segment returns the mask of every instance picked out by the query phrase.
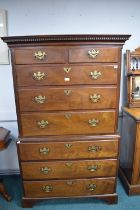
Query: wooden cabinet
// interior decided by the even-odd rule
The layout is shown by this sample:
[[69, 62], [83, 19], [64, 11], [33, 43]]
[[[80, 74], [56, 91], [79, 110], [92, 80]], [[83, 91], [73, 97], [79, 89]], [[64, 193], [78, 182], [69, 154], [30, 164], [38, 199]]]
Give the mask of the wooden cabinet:
[[126, 71], [127, 79], [127, 97], [128, 107], [140, 107], [140, 47], [131, 52], [132, 51], [128, 50], [126, 52], [126, 67], [127, 73]]
[[121, 52], [123, 44], [130, 36], [126, 35], [58, 35], [53, 36], [37, 36], [15, 37], [7, 37], [3, 38], [10, 48], [12, 53], [13, 73], [16, 101], [19, 131], [18, 151], [21, 173], [23, 180], [24, 193], [23, 202], [23, 207], [31, 207], [35, 201], [52, 198], [85, 197], [91, 197], [102, 198], [111, 203], [117, 203], [116, 184], [116, 179], [118, 167], [118, 154], [119, 136], [117, 133], [118, 113], [121, 59]]
[[121, 179], [128, 194], [131, 195], [140, 194], [140, 108], [128, 108], [124, 107], [123, 110], [123, 118], [122, 131], [122, 135], [120, 151], [120, 165], [119, 174]]

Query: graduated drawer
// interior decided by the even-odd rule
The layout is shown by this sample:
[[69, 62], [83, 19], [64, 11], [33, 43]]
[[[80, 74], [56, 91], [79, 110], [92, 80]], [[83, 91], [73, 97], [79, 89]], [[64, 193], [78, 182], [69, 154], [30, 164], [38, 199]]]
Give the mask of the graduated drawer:
[[33, 162], [21, 162], [21, 167], [22, 171], [23, 179], [27, 180], [44, 179], [53, 179], [74, 178], [83, 178], [110, 176], [116, 176], [117, 164], [117, 160], [105, 159], [107, 160], [91, 160], [65, 161], [61, 161]]
[[20, 158], [23, 161], [32, 160], [44, 160], [65, 159], [81, 159], [86, 158], [90, 159], [97, 158], [114, 158], [118, 156], [118, 139], [108, 140], [109, 139], [103, 140], [96, 139], [98, 140], [84, 141], [77, 141], [79, 140], [74, 141], [58, 142], [54, 140], [55, 141], [49, 142], [43, 142], [37, 143], [39, 142], [31, 143], [23, 143], [21, 142], [16, 145], [18, 145]]
[[114, 47], [110, 47], [92, 46], [87, 46], [83, 47], [84, 46], [80, 47], [74, 47], [69, 49], [69, 63], [77, 63], [84, 62], [88, 63], [95, 62], [118, 62], [119, 58], [119, 48]]
[[53, 112], [45, 113], [47, 112], [33, 113], [29, 113], [21, 114], [21, 121], [22, 133], [24, 137], [31, 136], [51, 135], [70, 134], [95, 134], [100, 133], [98, 134], [107, 133], [114, 133], [115, 131], [115, 111], [112, 110], [108, 111], [89, 111], [57, 112]]
[[70, 86], [66, 87], [51, 87], [27, 88], [18, 89], [20, 110], [23, 111], [36, 111], [57, 110], [65, 110], [84, 109], [96, 109], [115, 108], [116, 106], [117, 88], [113, 86], [97, 86], [99, 87], [91, 86], [83, 86], [79, 87]]
[[40, 66], [34, 65], [35, 66], [27, 65], [16, 65], [15, 70], [16, 68], [17, 81], [17, 85], [20, 86], [31, 86], [52, 85], [63, 85], [84, 84], [117, 84], [118, 65], [110, 65], [100, 64], [98, 65], [88, 65], [80, 66], [68, 65], [44, 66], [38, 65]]
[[116, 183], [116, 179], [112, 177], [108, 178], [102, 178], [84, 179], [80, 179], [62, 180], [58, 180], [38, 181], [24, 181], [24, 188], [25, 196], [30, 197], [30, 198], [33, 197], [59, 197], [78, 196], [88, 196], [97, 195], [110, 194], [114, 193], [114, 191]]
[[15, 64], [34, 64], [51, 63], [66, 63], [67, 56], [66, 49], [65, 47], [61, 47], [53, 46], [46, 47], [40, 46], [42, 47], [30, 47], [26, 48], [22, 47], [22, 49], [15, 49], [14, 54], [15, 60]]

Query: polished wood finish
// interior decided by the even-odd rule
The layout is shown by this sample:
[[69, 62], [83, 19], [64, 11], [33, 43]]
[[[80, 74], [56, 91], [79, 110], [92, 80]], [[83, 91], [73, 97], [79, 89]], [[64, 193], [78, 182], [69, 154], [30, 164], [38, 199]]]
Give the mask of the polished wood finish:
[[71, 44], [71, 45], [74, 43], [79, 43], [80, 41], [80, 45], [82, 45], [90, 42], [91, 43], [112, 43], [117, 44], [122, 46], [126, 40], [128, 40], [131, 36], [132, 35], [125, 34], [121, 35], [123, 34], [78, 34], [80, 35], [73, 34], [67, 35], [40, 35], [16, 36], [2, 37], [2, 40], [7, 43], [9, 47], [21, 46], [22, 45], [24, 46], [25, 44], [29, 46], [31, 46], [31, 44], [38, 45], [44, 44], [44, 43], [49, 45], [50, 44], [57, 43], [58, 46], [60, 43], [64, 45], [65, 45], [65, 41], [67, 44], [67, 42]]
[[123, 111], [125, 112], [130, 116], [137, 121], [139, 121], [140, 119], [140, 109], [138, 108], [133, 108], [123, 107]]
[[[118, 48], [101, 48], [100, 45], [94, 46], [95, 45], [88, 47], [82, 47], [78, 48], [60, 47], [54, 46], [56, 47], [44, 47], [46, 48], [40, 47], [28, 48], [28, 51], [26, 47], [24, 48], [15, 50], [15, 63], [18, 64], [24, 64], [49, 63], [66, 63], [66, 59], [68, 55], [69, 64], [70, 63], [81, 63], [86, 62], [84, 63], [99, 62], [118, 62]], [[92, 59], [88, 54], [88, 52], [92, 50], [92, 49], [99, 50], [99, 56], [96, 57]], [[34, 55], [37, 51], [45, 52], [46, 55], [45, 55], [43, 60], [41, 60], [37, 59]]]
[[[17, 85], [20, 86], [35, 86], [50, 85], [48, 86], [55, 85], [71, 85], [78, 84], [76, 85], [88, 84], [92, 85], [107, 84], [117, 84], [117, 78], [118, 70], [119, 66], [115, 65], [107, 64], [96, 64], [95, 66], [94, 62], [92, 65], [83, 65], [81, 64], [80, 66], [76, 65], [69, 65], [71, 64], [61, 65], [50, 66], [42, 65], [17, 65], [15, 69], [16, 70], [17, 80]], [[39, 71], [45, 74], [45, 77], [41, 80], [36, 80], [33, 78], [33, 74]], [[95, 77], [95, 79], [91, 77], [91, 72], [96, 72], [94, 71], [100, 72], [101, 76], [96, 79]], [[71, 68], [71, 69], [68, 73], [64, 71], [64, 68]], [[65, 78], [69, 78], [69, 80], [67, 79]]]
[[102, 160], [75, 160], [59, 161], [51, 162], [53, 161], [41, 162], [22, 162], [21, 165], [22, 170], [24, 179], [27, 180], [48, 179], [55, 179], [76, 178], [83, 178], [88, 177], [86, 178], [95, 177], [112, 176], [112, 177], [116, 176], [117, 162], [117, 160], [113, 159], [106, 159]]
[[23, 207], [32, 207], [33, 203], [44, 199], [76, 197], [92, 197], [104, 199], [109, 203], [116, 203], [118, 197], [116, 193], [116, 180], [118, 165], [118, 154], [119, 136], [117, 133], [119, 98], [120, 72], [121, 66], [121, 50], [124, 43], [131, 35], [50, 35], [48, 36], [34, 36], [8, 37], [2, 38], [8, 45], [11, 49], [13, 68], [14, 83], [19, 131], [18, 152], [20, 163], [20, 168], [23, 180], [24, 193], [23, 198]]
[[[123, 108], [123, 125], [121, 146], [120, 159], [120, 177], [125, 187], [127, 193], [130, 195], [140, 194], [140, 178], [139, 174], [140, 174], [139, 168], [140, 156], [140, 117], [139, 119], [140, 112], [140, 108], [125, 108], [127, 107]], [[126, 145], [125, 147], [123, 146]]]
[[[92, 109], [114, 108], [115, 109], [117, 96], [116, 95], [116, 87], [112, 86], [98, 86], [90, 87], [92, 86], [86, 87], [69, 86], [66, 86], [62, 87], [55, 87], [29, 88], [23, 88], [19, 89], [19, 102], [20, 110], [23, 111], [40, 111], [57, 110], [61, 110]], [[38, 97], [41, 96], [44, 98], [43, 103], [39, 103], [36, 99], [36, 97]], [[69, 90], [71, 91], [69, 95], [65, 94], [65, 90]], [[108, 98], [108, 94], [110, 96], [108, 100], [105, 100]]]
[[[85, 196], [87, 195], [81, 196], [71, 196], [71, 198], [75, 198], [79, 199], [77, 198], [82, 199], [80, 198], [84, 197], [82, 198], [89, 197], [96, 199], [101, 199], [109, 204], [117, 204], [118, 201], [118, 197], [116, 193], [114, 193], [112, 194], [96, 195], [89, 195]], [[39, 198], [41, 197], [37, 198], [30, 198], [32, 197], [28, 198], [24, 197], [22, 199], [22, 204], [23, 208], [32, 208], [35, 203], [41, 201], [48, 200], [46, 199], [51, 199], [51, 197], [50, 197], [46, 198], [48, 197], [42, 198], [43, 197]], [[53, 196], [52, 199], [54, 199]], [[64, 197], [67, 198], [69, 197]]]
[[[115, 182], [115, 178], [111, 177], [109, 178], [104, 178], [84, 179], [76, 179], [64, 180], [57, 180], [37, 181], [24, 181], [24, 184], [25, 196], [30, 197], [61, 197], [75, 196], [94, 195], [107, 194], [111, 194], [114, 192]], [[46, 186], [48, 186], [52, 187], [52, 190], [50, 192], [46, 192], [42, 189]], [[90, 184], [91, 186], [94, 185], [95, 187], [95, 189], [91, 190], [90, 189]]]
[[[111, 140], [98, 138], [86, 141], [79, 141], [78, 139], [75, 141], [63, 141], [62, 143], [62, 140], [58, 142], [57, 141], [53, 142], [52, 141], [48, 142], [45, 141], [40, 143], [41, 142], [30, 142], [33, 140], [27, 138], [27, 141], [25, 142], [18, 143], [18, 146], [21, 160], [25, 161], [32, 160], [53, 160], [58, 159], [56, 160], [69, 159], [82, 159], [86, 158], [90, 159], [99, 158], [116, 158], [118, 155], [118, 144], [119, 142], [117, 138], [112, 138]], [[41, 148], [49, 148], [49, 152], [44, 154], [39, 152]]]
[[[44, 63], [66, 63], [66, 49], [64, 47], [60, 47], [54, 46], [56, 47], [37, 47], [29, 48], [27, 49], [26, 47], [21, 49], [16, 49], [15, 52], [15, 63], [18, 64], [34, 64], [39, 63], [37, 64]], [[44, 57], [44, 59], [40, 60], [35, 57], [35, 53], [39, 52], [38, 51], [44, 52], [47, 54]]]
[[[115, 112], [113, 111], [83, 111], [71, 112], [67, 111], [69, 112], [50, 112], [46, 114], [44, 111], [44, 113], [40, 112], [36, 113], [21, 114], [21, 123], [23, 136], [29, 137], [28, 136], [60, 135], [71, 134], [83, 134], [93, 134], [102, 133], [100, 134], [107, 133], [114, 133], [115, 131]], [[48, 125], [44, 128], [42, 128], [37, 124], [43, 120], [48, 122]], [[88, 121], [94, 119], [97, 121], [97, 125], [93, 126]]]
[[[90, 45], [92, 46], [81, 47], [77, 47], [69, 49], [69, 62], [72, 63], [81, 63], [86, 62], [84, 63], [101, 62], [118, 62], [118, 50], [120, 49], [116, 48], [104, 47], [104, 48], [99, 45], [94, 46]], [[93, 48], [95, 51], [99, 51], [98, 55], [97, 56], [93, 58], [88, 55], [88, 53], [90, 50], [91, 52]]]
[[[0, 128], [0, 151], [6, 149], [10, 143], [12, 139], [10, 136], [10, 131], [8, 129], [1, 127]], [[11, 199], [11, 196], [7, 193], [6, 188], [4, 184], [2, 179], [0, 179], [0, 194], [8, 201], [12, 200]]]

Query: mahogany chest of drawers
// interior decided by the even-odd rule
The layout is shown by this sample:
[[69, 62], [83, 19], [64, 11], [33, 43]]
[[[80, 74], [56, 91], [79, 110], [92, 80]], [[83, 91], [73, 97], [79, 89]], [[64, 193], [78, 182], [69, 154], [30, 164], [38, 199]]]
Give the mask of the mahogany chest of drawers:
[[117, 203], [116, 184], [116, 179], [118, 167], [118, 154], [119, 136], [117, 132], [120, 78], [121, 58], [121, 52], [123, 44], [130, 36], [126, 35], [56, 35], [52, 36], [36, 36], [14, 37], [4, 37], [3, 40], [7, 43], [11, 50], [12, 58], [14, 83], [19, 131], [18, 152], [24, 191], [23, 202], [23, 207], [31, 207], [35, 201], [52, 198], [85, 197], [93, 197], [102, 198], [111, 203]]

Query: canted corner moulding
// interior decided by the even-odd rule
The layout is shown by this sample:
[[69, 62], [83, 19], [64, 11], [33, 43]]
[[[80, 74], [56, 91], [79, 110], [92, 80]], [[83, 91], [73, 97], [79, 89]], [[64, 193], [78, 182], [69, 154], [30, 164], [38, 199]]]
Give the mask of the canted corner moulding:
[[[6, 22], [7, 15], [7, 11], [2, 9], [0, 9], [0, 37], [7, 36], [7, 20]], [[8, 48], [6, 44], [6, 43], [3, 42], [1, 38], [0, 39], [0, 64], [9, 64]]]

